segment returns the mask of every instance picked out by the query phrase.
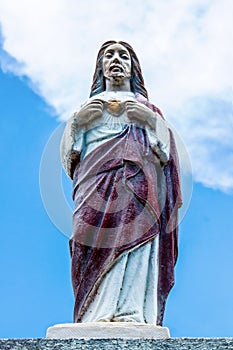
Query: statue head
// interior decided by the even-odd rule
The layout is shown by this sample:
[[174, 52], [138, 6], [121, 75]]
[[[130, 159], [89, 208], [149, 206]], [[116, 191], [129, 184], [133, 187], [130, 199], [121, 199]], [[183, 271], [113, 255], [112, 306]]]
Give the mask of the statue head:
[[[103, 63], [104, 53], [108, 47], [115, 44], [119, 44], [123, 46], [129, 54], [131, 61], [129, 66], [131, 71], [129, 74], [130, 78], [130, 87], [132, 92], [141, 94], [148, 99], [148, 94], [145, 88], [140, 65], [139, 61], [133, 49], [128, 43], [121, 41], [115, 41], [111, 40], [113, 41], [108, 41], [103, 44], [100, 49], [97, 56], [96, 66], [94, 74], [93, 79], [90, 96], [91, 97], [102, 92], [106, 90], [106, 79], [104, 75]], [[127, 66], [126, 69], [127, 71]]]

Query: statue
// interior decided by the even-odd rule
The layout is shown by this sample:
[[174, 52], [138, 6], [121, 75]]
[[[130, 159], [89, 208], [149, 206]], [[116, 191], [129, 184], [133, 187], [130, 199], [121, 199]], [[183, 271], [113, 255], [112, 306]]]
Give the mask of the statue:
[[181, 197], [179, 179], [178, 159], [173, 135], [160, 110], [149, 102], [137, 56], [129, 44], [121, 41], [108, 41], [103, 44], [98, 54], [90, 97], [80, 110], [73, 115], [66, 125], [61, 144], [61, 158], [64, 169], [73, 182], [73, 198], [75, 207], [73, 215], [73, 234], [70, 240], [70, 248], [72, 263], [72, 280], [75, 298], [74, 315], [74, 322], [135, 322], [162, 325], [166, 300], [174, 282], [174, 268], [177, 257], [177, 224], [178, 210], [181, 205]]

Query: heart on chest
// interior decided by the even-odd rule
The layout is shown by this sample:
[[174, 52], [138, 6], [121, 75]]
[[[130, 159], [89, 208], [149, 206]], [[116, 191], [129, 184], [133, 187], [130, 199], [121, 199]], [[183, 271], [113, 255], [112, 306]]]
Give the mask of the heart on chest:
[[121, 115], [124, 111], [124, 103], [119, 100], [114, 100], [114, 99], [112, 100], [108, 100], [105, 105], [106, 110], [112, 115], [117, 116]]

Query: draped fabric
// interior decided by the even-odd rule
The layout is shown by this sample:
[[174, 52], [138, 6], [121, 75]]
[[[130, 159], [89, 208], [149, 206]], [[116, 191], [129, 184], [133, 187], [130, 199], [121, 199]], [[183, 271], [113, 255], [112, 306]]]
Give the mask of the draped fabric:
[[178, 160], [174, 138], [170, 130], [170, 139], [171, 145], [170, 158], [168, 163], [164, 168], [166, 193], [164, 206], [161, 213], [161, 225], [159, 239], [159, 270], [158, 293], [158, 314], [157, 325], [162, 325], [164, 314], [166, 301], [169, 293], [174, 284], [174, 269], [178, 255], [178, 210], [182, 204], [182, 198], [181, 194], [179, 173]]
[[[177, 154], [173, 137], [171, 132], [171, 146], [170, 159], [166, 165], [162, 165], [150, 146], [145, 129], [129, 123], [117, 136], [105, 142], [85, 157], [75, 168], [73, 176], [74, 191], [73, 196], [75, 207], [73, 218], [73, 235], [70, 241], [70, 248], [72, 260], [72, 279], [75, 296], [74, 322], [82, 322], [82, 316], [94, 297], [103, 277], [124, 253], [145, 244], [159, 235], [158, 315], [157, 324], [162, 325], [165, 304], [167, 296], [174, 282], [174, 267], [177, 257], [177, 212], [181, 202]], [[163, 198], [161, 206], [161, 192]]]
[[86, 310], [82, 318], [82, 322], [132, 322], [147, 323], [155, 325], [157, 321], [158, 310], [157, 305], [158, 273], [158, 252], [159, 234], [154, 239], [133, 250], [127, 251], [121, 255], [117, 261], [103, 277], [94, 298]]

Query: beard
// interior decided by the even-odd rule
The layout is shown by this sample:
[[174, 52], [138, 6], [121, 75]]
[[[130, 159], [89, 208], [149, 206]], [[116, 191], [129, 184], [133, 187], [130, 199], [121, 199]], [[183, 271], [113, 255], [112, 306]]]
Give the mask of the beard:
[[105, 78], [111, 81], [112, 81], [113, 85], [114, 85], [118, 86], [122, 84], [124, 80], [129, 79], [130, 79], [131, 75], [132, 74], [128, 73], [122, 66], [122, 69], [120, 70], [109, 70], [104, 74]]

